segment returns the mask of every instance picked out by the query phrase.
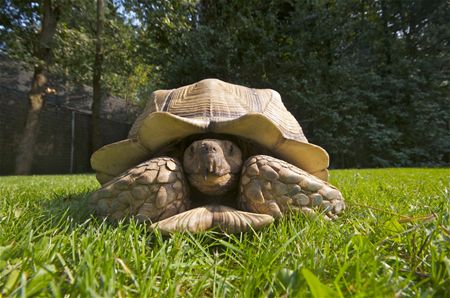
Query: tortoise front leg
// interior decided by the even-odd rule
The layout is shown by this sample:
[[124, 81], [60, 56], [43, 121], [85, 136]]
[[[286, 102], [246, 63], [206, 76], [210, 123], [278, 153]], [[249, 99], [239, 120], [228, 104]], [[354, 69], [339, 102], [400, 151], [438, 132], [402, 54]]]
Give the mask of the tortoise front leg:
[[241, 178], [240, 189], [240, 207], [247, 211], [268, 214], [276, 217], [280, 217], [284, 214], [293, 211], [298, 211], [308, 213], [313, 213], [322, 212], [326, 219], [334, 219], [336, 215], [342, 212], [345, 207], [343, 198], [339, 190], [329, 184], [310, 174], [284, 161], [265, 155], [257, 155], [248, 159], [244, 164]]
[[128, 170], [118, 177], [108, 182], [100, 189], [93, 193], [90, 199], [90, 204], [98, 215], [108, 217], [117, 220], [134, 215], [139, 221], [148, 221], [155, 222], [185, 211], [190, 207], [190, 204], [187, 184], [180, 164], [176, 159], [165, 157], [158, 157], [140, 164]]

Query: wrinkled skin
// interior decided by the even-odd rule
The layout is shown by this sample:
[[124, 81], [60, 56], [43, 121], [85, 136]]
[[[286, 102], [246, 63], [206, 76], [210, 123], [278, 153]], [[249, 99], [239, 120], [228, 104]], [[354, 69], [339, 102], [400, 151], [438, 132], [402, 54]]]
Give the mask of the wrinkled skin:
[[[244, 162], [240, 148], [229, 140], [203, 139], [194, 142], [187, 147], [184, 153], [182, 164], [174, 158], [166, 157], [157, 157], [136, 166], [106, 184], [91, 196], [91, 203], [97, 214], [115, 219], [134, 216], [141, 221], [154, 223], [150, 227], [159, 229], [164, 233], [179, 231], [202, 232], [216, 227], [231, 233], [260, 228], [270, 223], [276, 218], [293, 213], [321, 214], [327, 219], [334, 219], [345, 207], [341, 193], [331, 185], [286, 162], [267, 155], [257, 155], [249, 157]], [[198, 198], [192, 196], [203, 196], [209, 205], [192, 209], [193, 204]], [[223, 206], [231, 196], [235, 204], [239, 210]]]
[[201, 192], [207, 195], [222, 195], [236, 187], [242, 164], [242, 155], [240, 150], [236, 145], [229, 141], [209, 139], [205, 139], [199, 141], [193, 142], [185, 151], [183, 159], [183, 163], [184, 171], [191, 185]]

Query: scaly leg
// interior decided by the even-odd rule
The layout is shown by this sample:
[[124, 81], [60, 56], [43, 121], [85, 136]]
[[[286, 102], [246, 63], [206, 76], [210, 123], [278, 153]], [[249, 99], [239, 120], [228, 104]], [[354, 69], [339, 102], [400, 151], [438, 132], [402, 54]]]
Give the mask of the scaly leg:
[[99, 216], [105, 216], [117, 220], [134, 215], [140, 221], [148, 221], [155, 222], [185, 211], [190, 207], [188, 188], [186, 182], [180, 163], [176, 159], [165, 157], [158, 157], [140, 164], [128, 170], [118, 177], [108, 182], [100, 189], [92, 194], [90, 200], [90, 204]]
[[286, 162], [270, 156], [262, 155], [257, 155], [250, 158], [244, 163], [240, 185], [240, 207], [244, 210], [257, 213], [262, 213], [271, 215], [277, 218], [289, 212], [296, 211], [312, 214], [319, 212], [324, 214], [326, 219], [335, 219], [336, 215], [342, 212], [345, 207], [343, 198], [339, 190], [329, 184], [310, 174]]

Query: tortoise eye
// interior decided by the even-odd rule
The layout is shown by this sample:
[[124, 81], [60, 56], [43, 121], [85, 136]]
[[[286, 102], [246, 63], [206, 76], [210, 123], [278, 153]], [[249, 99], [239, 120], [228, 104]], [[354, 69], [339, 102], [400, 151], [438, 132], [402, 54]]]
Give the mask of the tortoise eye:
[[231, 156], [234, 152], [234, 146], [232, 145], [230, 145], [229, 152], [229, 153]]

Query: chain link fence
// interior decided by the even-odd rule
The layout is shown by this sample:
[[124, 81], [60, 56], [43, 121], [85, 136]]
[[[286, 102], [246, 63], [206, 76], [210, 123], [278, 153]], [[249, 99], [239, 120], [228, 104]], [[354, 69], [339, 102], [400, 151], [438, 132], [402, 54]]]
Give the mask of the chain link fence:
[[[62, 106], [47, 104], [41, 112], [37, 139], [32, 169], [32, 174], [51, 174], [80, 173], [92, 171], [90, 164], [90, 114], [85, 112], [72, 109]], [[15, 160], [20, 137], [26, 121], [28, 107], [22, 92], [0, 85], [0, 175], [12, 175], [14, 172]], [[121, 123], [103, 118], [101, 124], [103, 136], [103, 144], [111, 143], [126, 138], [131, 125], [126, 123]]]

